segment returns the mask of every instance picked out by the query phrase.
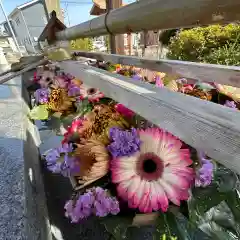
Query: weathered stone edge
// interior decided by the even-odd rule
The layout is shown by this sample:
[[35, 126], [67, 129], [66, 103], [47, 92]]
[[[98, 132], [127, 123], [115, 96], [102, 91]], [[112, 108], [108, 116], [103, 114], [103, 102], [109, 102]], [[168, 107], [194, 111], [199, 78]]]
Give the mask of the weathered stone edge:
[[40, 143], [40, 139], [38, 130], [36, 126], [30, 121], [26, 115], [30, 108], [30, 103], [31, 105], [29, 94], [26, 88], [30, 85], [29, 80], [33, 73], [32, 71], [22, 74], [22, 88], [23, 110], [24, 114], [23, 119], [24, 131], [25, 139], [23, 147], [24, 159], [24, 180], [25, 202], [25, 214], [24, 212], [25, 220], [25, 231], [27, 240], [52, 240], [51, 228], [49, 218], [45, 191], [42, 170], [39, 151], [38, 147]]

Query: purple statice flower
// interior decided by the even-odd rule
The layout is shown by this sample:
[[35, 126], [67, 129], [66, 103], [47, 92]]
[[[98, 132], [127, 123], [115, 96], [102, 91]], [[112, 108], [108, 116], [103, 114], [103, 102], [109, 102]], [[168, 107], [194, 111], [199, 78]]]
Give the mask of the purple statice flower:
[[131, 78], [134, 80], [142, 80], [142, 76], [141, 76], [137, 74], [133, 75]]
[[66, 202], [64, 207], [65, 211], [65, 216], [69, 218], [73, 216], [72, 215], [74, 207], [74, 201], [72, 200], [70, 200]]
[[162, 79], [158, 74], [155, 79], [156, 81], [156, 83], [155, 83], [157, 87], [161, 87], [160, 88], [164, 87], [164, 85]]
[[71, 143], [67, 144], [69, 143], [65, 143], [63, 144], [59, 147], [56, 149], [61, 153], [68, 153], [73, 151], [73, 147]]
[[213, 162], [212, 164], [211, 160], [207, 159], [205, 154], [201, 151], [198, 151], [198, 158], [201, 165], [201, 167], [196, 171], [195, 186], [198, 187], [205, 187], [210, 185], [212, 181], [213, 173]]
[[75, 96], [79, 96], [80, 94], [80, 88], [77, 86], [73, 84], [70, 84], [68, 88], [68, 96], [75, 97]]
[[46, 88], [42, 88], [37, 90], [36, 90], [34, 94], [34, 96], [37, 104], [38, 103], [43, 104], [48, 102], [49, 94], [49, 90]]
[[138, 135], [137, 130], [134, 128], [131, 129], [131, 131], [127, 131], [114, 127], [110, 129], [110, 138], [112, 141], [112, 142], [108, 147], [107, 146], [108, 150], [114, 158], [124, 156], [130, 156], [136, 152], [139, 151], [141, 142]]
[[60, 172], [63, 176], [68, 177], [75, 174], [79, 173], [80, 169], [80, 167], [75, 157], [69, 156], [67, 155], [69, 154], [65, 154], [64, 159], [64, 161], [60, 163]]
[[82, 195], [80, 195], [75, 201], [75, 205], [73, 200], [69, 200], [65, 205], [64, 210], [65, 208], [65, 216], [69, 218], [70, 218], [72, 223], [78, 223], [80, 220], [85, 219], [92, 215], [94, 215], [100, 217], [104, 217], [110, 214], [116, 215], [120, 212], [119, 203], [115, 197], [113, 197], [109, 196], [107, 190], [105, 190], [99, 187], [95, 187], [97, 188], [92, 188]]
[[237, 107], [234, 101], [225, 100], [227, 101], [225, 102], [224, 106], [231, 108], [236, 109]]
[[69, 155], [73, 150], [72, 144], [67, 144], [65, 143], [59, 147], [51, 150], [48, 152], [45, 158], [47, 162], [47, 168], [54, 173], [60, 173], [64, 176], [68, 177], [79, 172], [80, 168], [77, 161], [75, 157], [69, 156]]

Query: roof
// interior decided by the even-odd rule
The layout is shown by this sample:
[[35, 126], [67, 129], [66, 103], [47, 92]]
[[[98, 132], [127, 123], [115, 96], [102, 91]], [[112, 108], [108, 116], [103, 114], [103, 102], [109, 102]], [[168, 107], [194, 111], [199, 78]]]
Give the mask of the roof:
[[22, 10], [31, 6], [39, 2], [41, 2], [41, 0], [34, 0], [30, 1], [16, 7], [9, 15], [9, 17], [10, 17], [16, 13], [17, 13], [18, 10]]
[[90, 11], [90, 15], [97, 16], [98, 16], [105, 13], [106, 11], [106, 1], [104, 0], [93, 0], [93, 5]]
[[55, 35], [57, 31], [61, 31], [67, 28], [66, 27], [56, 16], [56, 12], [54, 10], [51, 14], [51, 17], [44, 29], [40, 36], [39, 35], [38, 41], [45, 41], [47, 39], [49, 43], [54, 42], [56, 40], [56, 36]]
[[40, 2], [40, 0], [33, 0], [31, 1], [30, 1], [16, 7], [18, 9], [22, 9], [30, 6], [38, 2]]
[[[106, 13], [106, 1], [104, 0], [93, 0], [93, 5], [90, 11], [90, 15], [97, 16], [98, 16], [102, 14]], [[122, 4], [122, 6], [128, 5], [126, 4]]]

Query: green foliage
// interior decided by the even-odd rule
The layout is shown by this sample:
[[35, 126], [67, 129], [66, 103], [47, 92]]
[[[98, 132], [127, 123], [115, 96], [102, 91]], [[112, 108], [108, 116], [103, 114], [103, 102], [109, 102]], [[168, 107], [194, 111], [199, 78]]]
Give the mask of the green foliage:
[[31, 110], [29, 114], [30, 119], [35, 120], [44, 120], [48, 119], [49, 115], [48, 107], [45, 103], [44, 105], [34, 106]]
[[174, 29], [170, 30], [166, 30], [160, 31], [159, 37], [159, 41], [164, 45], [168, 45], [170, 41], [171, 38], [175, 36], [178, 30], [177, 29]]
[[105, 36], [105, 47], [107, 48], [107, 52], [110, 52], [111, 48], [110, 50], [110, 36], [106, 35], [108, 36]]
[[91, 38], [83, 38], [85, 39], [81, 39], [73, 40], [71, 42], [71, 49], [76, 50], [84, 50], [89, 51], [93, 50], [93, 43]]
[[198, 61], [214, 63], [227, 64], [232, 64], [237, 65], [239, 62], [239, 53], [235, 50], [239, 50], [240, 36], [240, 25], [236, 24], [230, 24], [225, 26], [216, 25], [212, 25], [207, 27], [199, 27], [186, 30], [181, 30], [176, 36], [172, 38], [169, 47], [169, 51], [168, 56], [170, 59], [174, 59], [192, 61]]
[[[237, 191], [239, 181], [237, 175], [222, 165], [216, 164], [215, 169], [214, 178], [210, 186], [203, 188], [194, 188], [187, 204], [183, 204], [179, 207], [171, 205], [166, 213], [159, 212], [159, 215], [156, 221], [153, 234], [151, 239], [158, 240], [235, 240], [240, 239], [240, 200]], [[101, 223], [105, 225], [106, 230], [111, 234], [113, 240], [129, 239], [127, 232], [130, 228], [137, 228], [132, 226], [133, 217], [130, 213], [129, 215], [108, 216], [101, 219]]]
[[126, 234], [129, 227], [131, 227], [133, 216], [128, 215], [126, 216], [121, 216], [117, 215], [119, 216], [109, 216], [101, 219], [101, 224], [103, 224], [108, 233], [109, 233], [113, 236], [112, 237], [111, 239], [118, 240], [126, 239]]
[[231, 44], [226, 45], [217, 49], [212, 50], [209, 55], [205, 56], [204, 58], [204, 62], [215, 64], [230, 65], [239, 66], [240, 64], [240, 45], [236, 45], [235, 43], [231, 43]]

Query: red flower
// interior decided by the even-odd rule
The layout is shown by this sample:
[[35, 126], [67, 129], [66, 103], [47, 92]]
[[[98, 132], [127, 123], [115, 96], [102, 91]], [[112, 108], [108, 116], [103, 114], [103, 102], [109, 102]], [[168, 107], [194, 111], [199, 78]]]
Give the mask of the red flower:
[[80, 119], [75, 119], [74, 121], [73, 119], [72, 125], [67, 128], [67, 132], [64, 135], [64, 139], [62, 140], [62, 144], [66, 143], [68, 142], [70, 137], [75, 133], [76, 133], [78, 129], [82, 126], [82, 121], [84, 120]]

